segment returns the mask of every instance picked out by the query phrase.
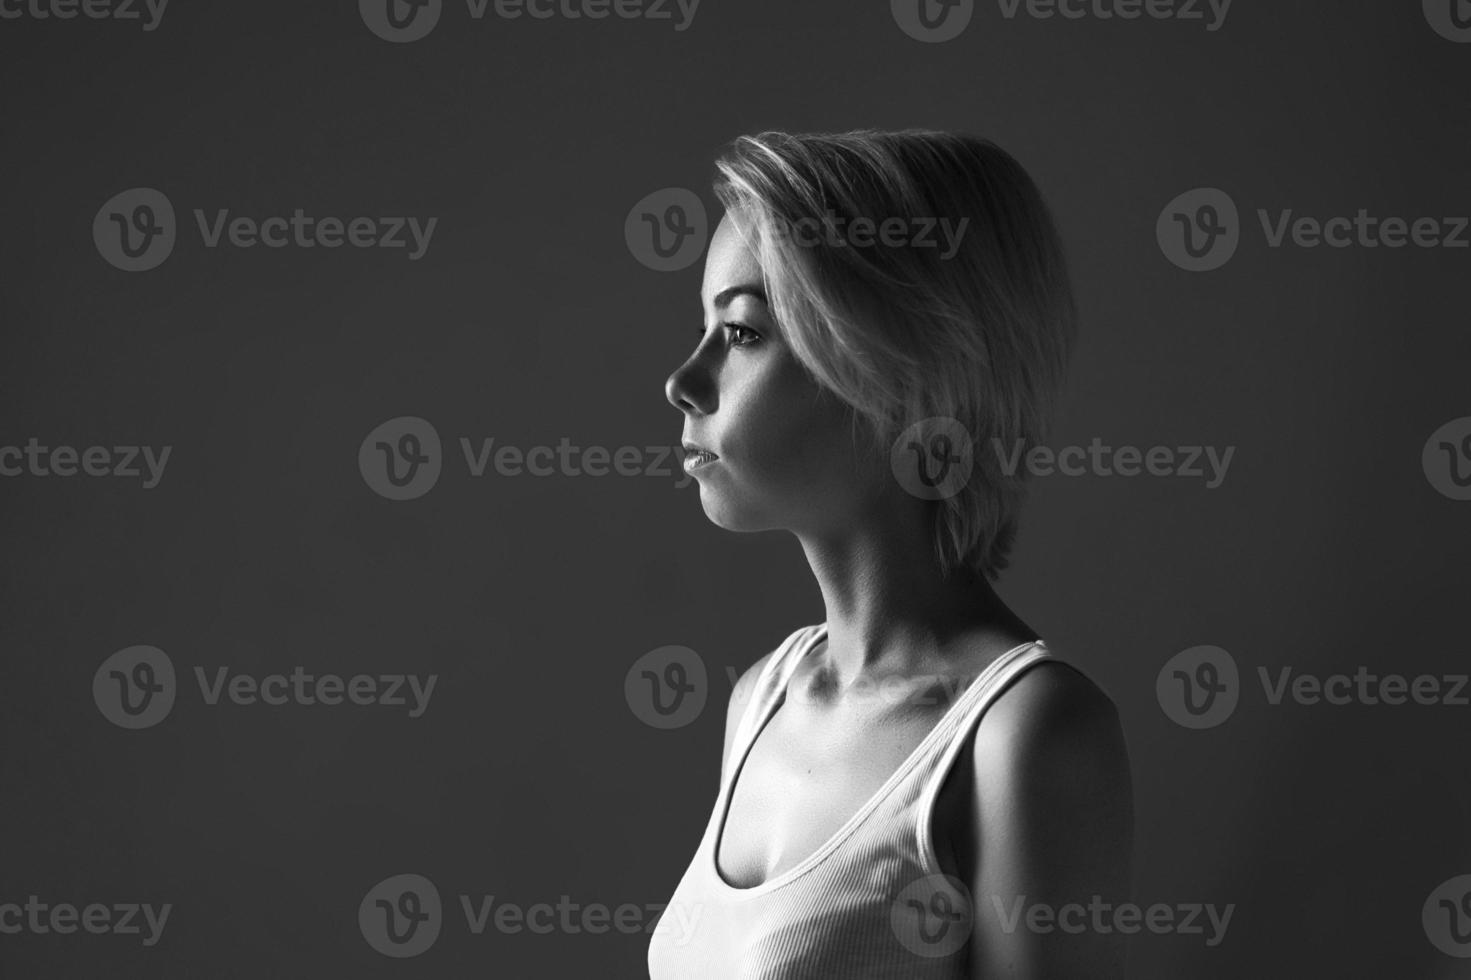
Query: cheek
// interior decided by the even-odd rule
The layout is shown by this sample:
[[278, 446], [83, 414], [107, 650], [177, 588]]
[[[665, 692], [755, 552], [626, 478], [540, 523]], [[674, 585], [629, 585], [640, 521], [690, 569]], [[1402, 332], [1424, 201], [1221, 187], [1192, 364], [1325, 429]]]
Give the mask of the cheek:
[[848, 410], [834, 397], [826, 394], [794, 364], [772, 372], [769, 376], [754, 378], [738, 392], [740, 425], [730, 432], [730, 449], [741, 470], [755, 482], [774, 488], [785, 487], [827, 496], [834, 486], [852, 486], [859, 471]]

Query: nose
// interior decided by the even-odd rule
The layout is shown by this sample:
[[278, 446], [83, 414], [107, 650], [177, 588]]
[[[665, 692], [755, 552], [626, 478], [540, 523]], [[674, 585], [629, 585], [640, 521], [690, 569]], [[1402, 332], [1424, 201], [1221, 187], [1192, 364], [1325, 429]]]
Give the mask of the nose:
[[715, 386], [709, 368], [702, 362], [700, 350], [696, 352], [668, 377], [665, 384], [665, 393], [668, 401], [686, 415], [714, 413], [717, 405]]

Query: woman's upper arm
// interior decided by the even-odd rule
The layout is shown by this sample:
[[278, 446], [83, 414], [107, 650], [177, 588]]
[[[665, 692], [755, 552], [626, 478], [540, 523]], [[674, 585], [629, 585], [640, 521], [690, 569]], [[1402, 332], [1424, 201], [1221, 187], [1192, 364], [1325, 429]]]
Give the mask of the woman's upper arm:
[[1130, 901], [1133, 823], [1131, 778], [1126, 746], [1115, 706], [1091, 680], [1064, 664], [1046, 661], [1023, 674], [987, 711], [975, 732], [973, 819], [975, 866], [969, 870], [975, 927], [971, 943], [973, 976], [986, 977], [1110, 980], [1124, 976], [1126, 937], [1110, 927], [1111, 915], [1097, 925], [1097, 903], [1115, 906]]

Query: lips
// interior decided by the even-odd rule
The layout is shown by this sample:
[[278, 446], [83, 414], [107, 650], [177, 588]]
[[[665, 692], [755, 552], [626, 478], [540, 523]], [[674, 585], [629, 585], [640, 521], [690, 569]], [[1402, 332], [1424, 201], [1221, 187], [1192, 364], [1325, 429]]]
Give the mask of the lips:
[[716, 454], [691, 441], [685, 441], [681, 444], [685, 452], [684, 465], [688, 468], [694, 468], [705, 465], [719, 458]]

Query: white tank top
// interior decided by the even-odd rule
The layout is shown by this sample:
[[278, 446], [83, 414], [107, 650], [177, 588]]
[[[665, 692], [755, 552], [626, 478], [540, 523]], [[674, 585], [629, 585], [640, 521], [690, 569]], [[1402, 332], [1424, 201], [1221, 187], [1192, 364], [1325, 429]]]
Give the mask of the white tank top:
[[928, 833], [936, 795], [953, 762], [988, 705], [1029, 667], [1050, 656], [1040, 641], [1020, 645], [997, 658], [954, 700], [941, 719], [885, 783], [823, 846], [792, 868], [752, 888], [731, 887], [718, 873], [715, 852], [735, 783], [755, 739], [784, 698], [788, 682], [798, 664], [826, 635], [826, 623], [793, 632], [757, 676], [750, 704], [738, 722], [725, 777], [701, 842], [654, 932], [647, 955], [651, 980], [734, 978], [742, 980], [810, 980], [894, 977], [962, 980], [968, 976], [967, 941], [973, 920], [957, 911], [964, 900], [947, 888]]

